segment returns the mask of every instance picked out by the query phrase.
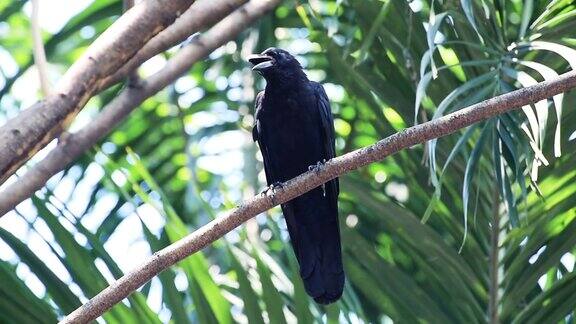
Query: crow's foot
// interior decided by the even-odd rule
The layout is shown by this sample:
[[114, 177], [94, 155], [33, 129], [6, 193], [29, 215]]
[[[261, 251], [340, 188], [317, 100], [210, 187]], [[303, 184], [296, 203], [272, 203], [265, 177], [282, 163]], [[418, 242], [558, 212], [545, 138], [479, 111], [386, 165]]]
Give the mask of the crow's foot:
[[283, 188], [284, 184], [281, 182], [274, 182], [274, 183], [264, 189], [261, 193], [261, 195], [267, 196], [269, 192], [271, 192], [271, 196], [275, 195], [275, 194], [278, 188], [279, 189]]
[[324, 158], [322, 161], [318, 161], [316, 164], [312, 165], [311, 164], [308, 168], [309, 171], [315, 171], [317, 173], [321, 170], [324, 165], [325, 165], [326, 161]]
[[[324, 158], [322, 161], [318, 161], [317, 164], [313, 165], [312, 165], [308, 167], [309, 171], [313, 171], [317, 173], [318, 174], [321, 170], [324, 165], [325, 165], [326, 161]], [[326, 191], [325, 184], [322, 184], [322, 189], [324, 198], [326, 195]]]

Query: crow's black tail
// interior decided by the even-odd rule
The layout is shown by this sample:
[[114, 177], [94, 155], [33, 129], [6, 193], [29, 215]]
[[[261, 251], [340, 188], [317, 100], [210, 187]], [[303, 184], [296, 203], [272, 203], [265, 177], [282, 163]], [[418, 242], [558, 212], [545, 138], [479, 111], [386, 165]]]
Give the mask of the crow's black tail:
[[328, 304], [336, 301], [341, 297], [343, 290], [345, 278], [341, 258], [341, 251], [338, 224], [335, 220], [334, 222], [325, 224], [323, 231], [319, 233], [313, 233], [306, 227], [307, 233], [299, 237], [299, 252], [300, 274], [303, 280], [307, 293], [314, 298], [315, 301], [321, 304]]
[[287, 222], [292, 244], [300, 266], [300, 274], [303, 280], [306, 291], [317, 303], [328, 304], [337, 301], [342, 295], [345, 279], [342, 261], [340, 238], [336, 203], [328, 200], [320, 193], [312, 191], [281, 206]]

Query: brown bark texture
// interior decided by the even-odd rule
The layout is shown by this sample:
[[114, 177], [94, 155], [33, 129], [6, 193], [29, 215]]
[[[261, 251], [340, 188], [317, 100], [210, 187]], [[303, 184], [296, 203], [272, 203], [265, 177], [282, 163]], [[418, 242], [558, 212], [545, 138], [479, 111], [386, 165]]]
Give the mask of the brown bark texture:
[[[68, 135], [65, 140], [60, 142], [46, 157], [28, 170], [13, 183], [7, 185], [0, 193], [0, 217], [16, 207], [19, 203], [33, 195], [35, 191], [40, 190], [52, 176], [61, 171], [110, 132], [136, 108], [145, 100], [176, 80], [180, 76], [188, 71], [193, 64], [206, 56], [220, 46], [233, 39], [246, 28], [279, 4], [279, 0], [269, 1], [252, 1], [234, 12], [183, 48], [169, 60], [164, 68], [141, 83], [133, 87], [128, 87], [109, 103], [97, 117], [88, 125], [76, 133]], [[182, 15], [186, 20], [179, 19], [175, 24], [190, 25], [187, 20], [194, 20], [205, 12], [198, 11], [195, 15]], [[189, 9], [193, 9], [197, 4], [209, 3], [213, 0], [200, 0]], [[219, 3], [237, 3], [237, 0], [228, 0]], [[192, 29], [187, 31], [194, 33], [198, 29]], [[156, 37], [163, 37], [163, 32]], [[195, 28], [202, 27], [197, 24]], [[210, 20], [203, 17], [204, 21]]]
[[123, 15], [93, 43], [80, 59], [74, 63], [62, 78], [50, 95], [43, 100], [24, 110], [0, 128], [0, 185], [31, 157], [63, 131], [63, 126], [69, 123], [99, 87], [100, 80], [105, 77], [114, 73], [154, 36], [173, 23], [176, 18], [192, 4], [194, 0], [147, 0], [137, 5]]

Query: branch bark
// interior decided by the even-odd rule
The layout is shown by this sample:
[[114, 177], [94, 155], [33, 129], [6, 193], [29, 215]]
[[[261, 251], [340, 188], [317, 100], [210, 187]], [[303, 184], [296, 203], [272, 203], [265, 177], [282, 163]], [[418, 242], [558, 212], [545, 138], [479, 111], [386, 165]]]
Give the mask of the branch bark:
[[[61, 141], [43, 160], [39, 162], [13, 183], [9, 184], [0, 194], [0, 217], [15, 208], [17, 204], [30, 197], [36, 191], [42, 188], [51, 177], [62, 170], [106, 135], [134, 109], [139, 106], [142, 102], [176, 80], [181, 75], [185, 73], [194, 63], [203, 58], [220, 46], [233, 39], [246, 28], [279, 4], [281, 0], [261, 0], [250, 2], [234, 12], [181, 50], [170, 59], [164, 68], [136, 87], [126, 89], [105, 107], [100, 115], [88, 125], [77, 133], [68, 135], [65, 141]], [[194, 21], [195, 16], [186, 16]], [[204, 11], [196, 14], [203, 15]]]
[[192, 4], [188, 10], [171, 25], [151, 40], [117, 71], [113, 74], [105, 77], [101, 82], [98, 91], [103, 90], [127, 77], [130, 73], [147, 60], [156, 55], [182, 42], [190, 35], [214, 24], [248, 1], [246, 0], [224, 0], [220, 1], [206, 0], [200, 0]]
[[51, 85], [48, 78], [47, 60], [42, 39], [40, 26], [39, 21], [39, 12], [40, 0], [32, 0], [31, 29], [32, 33], [33, 47], [33, 51], [34, 63], [36, 67], [38, 74], [43, 98], [47, 96], [51, 93]]
[[[137, 84], [140, 80], [137, 71], [137, 69], [134, 69], [127, 75], [126, 80], [129, 85]], [[123, 5], [122, 9], [124, 14], [134, 6], [134, 0], [123, 0]], [[167, 30], [165, 30], [153, 37], [150, 41], [151, 41], [159, 36], [164, 32]], [[169, 28], [174, 25], [171, 25], [167, 28]], [[190, 8], [187, 9], [190, 10]]]
[[150, 0], [141, 3], [122, 16], [94, 42], [79, 60], [75, 62], [59, 82], [52, 95], [23, 111], [0, 128], [0, 185], [32, 156], [63, 131], [61, 125], [65, 124], [74, 117], [98, 88], [101, 79], [114, 73], [154, 36], [171, 24], [174, 20], [192, 4], [193, 0]]
[[247, 200], [227, 215], [214, 220], [180, 240], [157, 252], [142, 264], [116, 281], [82, 306], [66, 317], [61, 323], [78, 323], [93, 320], [164, 270], [212, 243], [251, 218], [277, 205], [285, 202], [305, 193], [338, 176], [380, 160], [403, 149], [440, 137], [448, 135], [468, 126], [522, 106], [548, 98], [576, 87], [576, 70], [562, 75], [555, 80], [547, 81], [502, 95], [465, 108], [434, 120], [408, 128], [371, 145], [332, 159], [317, 171], [309, 171], [287, 182], [272, 196], [259, 195]]

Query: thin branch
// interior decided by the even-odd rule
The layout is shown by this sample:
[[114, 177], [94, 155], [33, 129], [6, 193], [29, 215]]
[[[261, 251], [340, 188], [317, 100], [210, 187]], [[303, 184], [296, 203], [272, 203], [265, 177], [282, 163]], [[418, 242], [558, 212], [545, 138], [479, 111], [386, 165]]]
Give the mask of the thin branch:
[[194, 0], [171, 0], [161, 1], [147, 0], [134, 7], [126, 14], [122, 16], [91, 45], [80, 59], [73, 64], [57, 85], [53, 93], [44, 100], [23, 111], [0, 128], [0, 185], [32, 156], [62, 132], [62, 125], [71, 120], [86, 103], [98, 88], [99, 81], [103, 78], [114, 73], [154, 36], [169, 25], [192, 4]]
[[280, 3], [280, 0], [251, 1], [231, 14], [187, 46], [183, 48], [169, 60], [165, 67], [136, 87], [128, 87], [106, 106], [98, 117], [77, 133], [68, 135], [65, 141], [61, 141], [43, 160], [39, 162], [13, 183], [9, 184], [0, 194], [0, 217], [16, 207], [19, 203], [28, 198], [36, 191], [42, 188], [51, 177], [62, 170], [106, 135], [134, 109], [139, 106], [142, 102], [176, 80], [181, 75], [187, 72], [193, 64], [206, 56], [220, 46], [233, 39], [246, 28], [271, 10]]
[[31, 29], [32, 33], [33, 47], [33, 51], [34, 63], [38, 72], [39, 79], [43, 98], [51, 94], [51, 85], [48, 78], [47, 61], [44, 48], [39, 21], [39, 0], [32, 0]]
[[223, 0], [219, 1], [209, 0], [198, 0], [172, 24], [163, 31], [153, 38], [126, 63], [117, 71], [101, 80], [98, 91], [103, 90], [125, 78], [140, 65], [152, 57], [184, 41], [188, 36], [211, 26], [247, 2], [247, 0]]
[[157, 252], [142, 264], [113, 283], [64, 319], [61, 323], [81, 323], [90, 321], [103, 314], [108, 309], [118, 303], [162, 271], [212, 243], [251, 218], [279, 204], [286, 202], [315, 188], [332, 179], [359, 168], [381, 160], [401, 150], [433, 139], [451, 134], [461, 129], [508, 111], [548, 98], [576, 87], [576, 70], [562, 75], [553, 81], [547, 81], [502, 95], [462, 109], [442, 117], [404, 130], [390, 136], [370, 146], [337, 157], [329, 161], [317, 171], [309, 171], [287, 182], [272, 196], [259, 195], [247, 200], [227, 215], [214, 220], [180, 240]]
[[[137, 69], [135, 69], [131, 71], [130, 72], [126, 77], [128, 85], [137, 85], [140, 80], [139, 76], [137, 72]], [[134, 6], [134, 0], [123, 0], [123, 14], [124, 14]], [[154, 40], [156, 38], [166, 31], [166, 29], [159, 34], [153, 37], [150, 41]], [[189, 7], [188, 10], [190, 9]]]

